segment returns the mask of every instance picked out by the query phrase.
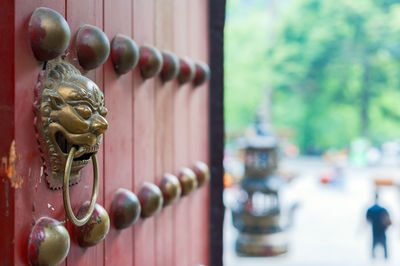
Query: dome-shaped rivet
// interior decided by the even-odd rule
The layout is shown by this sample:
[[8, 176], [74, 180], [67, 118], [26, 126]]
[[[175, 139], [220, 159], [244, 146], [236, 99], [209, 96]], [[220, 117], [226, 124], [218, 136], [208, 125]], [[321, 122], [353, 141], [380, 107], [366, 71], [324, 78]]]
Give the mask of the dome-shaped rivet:
[[159, 212], [162, 208], [163, 204], [163, 199], [161, 190], [155, 185], [151, 183], [145, 182], [139, 192], [138, 197], [142, 208], [141, 213], [141, 217], [145, 218], [148, 217], [152, 216]]
[[197, 181], [195, 173], [189, 168], [182, 168], [178, 176], [178, 178], [180, 182], [182, 190], [182, 195], [184, 196], [189, 194], [197, 188]]
[[180, 66], [180, 70], [178, 76], [178, 82], [182, 84], [190, 82], [195, 78], [195, 67], [193, 63], [190, 60], [182, 58], [179, 61]]
[[210, 79], [210, 69], [208, 65], [202, 62], [196, 62], [195, 65], [195, 77], [193, 81], [193, 83], [195, 86], [199, 86], [205, 82]]
[[198, 184], [199, 187], [203, 185], [208, 181], [210, 177], [210, 173], [209, 168], [204, 162], [198, 161], [194, 164], [193, 170], [196, 175], [197, 180]]
[[162, 51], [163, 61], [163, 67], [161, 73], [161, 79], [165, 82], [173, 79], [177, 77], [179, 73], [179, 60], [175, 55], [170, 52], [166, 51]]
[[41, 7], [34, 10], [29, 22], [29, 36], [32, 50], [36, 58], [41, 61], [47, 61], [55, 58], [63, 54], [69, 45], [70, 37], [70, 29], [66, 21], [62, 15], [52, 9]]
[[111, 56], [114, 68], [116, 72], [121, 75], [126, 73], [133, 69], [137, 64], [139, 60], [139, 50], [136, 44], [133, 40], [126, 36], [121, 34], [117, 34], [113, 39], [111, 43]]
[[160, 184], [160, 188], [162, 192], [164, 201], [164, 206], [170, 205], [174, 202], [180, 197], [181, 193], [181, 186], [179, 181], [177, 177], [174, 175], [166, 173], [167, 174], [164, 174], [163, 178]]
[[85, 24], [80, 27], [77, 34], [76, 43], [76, 50], [79, 63], [85, 71], [90, 70], [98, 67], [102, 65], [107, 59], [109, 55], [110, 51], [110, 44], [108, 39], [104, 32], [100, 29], [92, 25]]
[[145, 79], [147, 79], [155, 76], [161, 72], [163, 64], [163, 59], [161, 53], [154, 47], [150, 45], [144, 45], [140, 47], [140, 54], [139, 65], [142, 77]]
[[68, 254], [70, 246], [70, 238], [68, 232], [64, 226], [58, 221], [54, 219], [47, 217], [41, 217], [35, 224], [33, 228], [29, 237], [28, 246], [28, 255], [29, 261], [31, 265], [58, 265], [65, 259]]
[[112, 214], [114, 226], [118, 229], [122, 229], [126, 228], [130, 226], [136, 222], [140, 214], [141, 210], [140, 202], [136, 195], [132, 192], [126, 189], [120, 188], [115, 192], [112, 204]]
[[[110, 226], [110, 221], [109, 216], [106, 210], [99, 204], [95, 204], [94, 210], [88, 222], [80, 227], [75, 226], [75, 232], [78, 242], [79, 246], [84, 247], [90, 247], [96, 245], [104, 239], [108, 233]], [[77, 216], [80, 219], [86, 214], [91, 202], [87, 201], [79, 208]]]

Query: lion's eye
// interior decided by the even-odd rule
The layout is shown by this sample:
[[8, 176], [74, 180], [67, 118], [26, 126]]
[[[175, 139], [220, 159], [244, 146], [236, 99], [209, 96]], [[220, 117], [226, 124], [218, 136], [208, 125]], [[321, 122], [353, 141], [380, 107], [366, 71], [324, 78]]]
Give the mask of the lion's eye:
[[75, 109], [81, 117], [85, 119], [89, 119], [91, 117], [92, 113], [92, 111], [90, 107], [83, 105], [79, 105], [81, 106], [76, 106]]
[[51, 103], [53, 108], [57, 109], [57, 110], [62, 108], [64, 104], [63, 100], [58, 96], [52, 95], [51, 98]]

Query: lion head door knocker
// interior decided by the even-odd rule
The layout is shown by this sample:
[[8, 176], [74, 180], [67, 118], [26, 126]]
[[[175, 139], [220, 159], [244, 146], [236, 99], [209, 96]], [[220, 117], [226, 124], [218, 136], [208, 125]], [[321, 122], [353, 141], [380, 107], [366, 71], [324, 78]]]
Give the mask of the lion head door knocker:
[[107, 114], [107, 110], [104, 106], [104, 98], [103, 94], [95, 83], [89, 79], [81, 75], [80, 71], [68, 62], [62, 61], [51, 62], [50, 60], [41, 75], [39, 82], [39, 86], [36, 100], [37, 129], [40, 136], [40, 142], [44, 158], [47, 174], [46, 180], [51, 188], [58, 189], [62, 187], [63, 183], [64, 170], [68, 157], [72, 157], [70, 173], [70, 184], [76, 184], [79, 180], [80, 170], [87, 165], [92, 157], [96, 155], [102, 139], [102, 135], [109, 126], [105, 118]]
[[[79, 182], [81, 170], [92, 160], [93, 164], [94, 178], [92, 201], [94, 205], [98, 187], [98, 171], [96, 155], [104, 133], [109, 126], [106, 120], [107, 110], [104, 106], [104, 98], [103, 94], [95, 83], [81, 74], [79, 70], [69, 63], [61, 59], [47, 62], [45, 69], [41, 72], [36, 89], [35, 100], [36, 127], [46, 175], [46, 181], [50, 188], [55, 189], [64, 188], [64, 194], [69, 192], [69, 186]], [[73, 215], [70, 209], [69, 196], [64, 195], [64, 199], [68, 218], [75, 224]]]

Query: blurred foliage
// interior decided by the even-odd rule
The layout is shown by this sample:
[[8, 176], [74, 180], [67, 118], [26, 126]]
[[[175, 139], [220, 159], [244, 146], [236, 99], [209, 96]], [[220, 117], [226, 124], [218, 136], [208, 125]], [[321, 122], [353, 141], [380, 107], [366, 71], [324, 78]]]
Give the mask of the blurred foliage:
[[271, 18], [270, 1], [254, 0], [228, 0], [227, 21], [225, 33], [225, 107], [227, 132], [243, 129], [253, 121], [258, 106], [266, 103], [267, 90], [272, 88], [272, 119], [276, 129], [293, 129], [295, 133], [293, 141], [299, 145], [303, 152], [321, 151], [330, 148], [346, 148], [352, 140], [360, 136], [368, 137], [375, 144], [400, 136], [400, 106], [397, 102], [400, 98], [400, 5], [398, 0], [365, 0], [359, 1], [337, 0], [304, 0], [274, 1], [284, 3]]
[[269, 41], [266, 34], [268, 26], [266, 18], [267, 13], [265, 5], [258, 6], [264, 1], [253, 2], [249, 4], [239, 0], [231, 0], [228, 2], [227, 15], [227, 20], [225, 30], [225, 62], [224, 66], [225, 76], [225, 101], [226, 127], [227, 131], [243, 130], [255, 117], [255, 109], [259, 105], [264, 93], [265, 86], [268, 81], [266, 74], [269, 68], [266, 58], [266, 50], [269, 45]]

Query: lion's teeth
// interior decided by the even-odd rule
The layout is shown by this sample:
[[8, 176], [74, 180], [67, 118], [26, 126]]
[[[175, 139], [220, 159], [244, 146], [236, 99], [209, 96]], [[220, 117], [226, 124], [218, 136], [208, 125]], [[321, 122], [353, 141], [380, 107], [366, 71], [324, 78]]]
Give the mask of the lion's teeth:
[[79, 157], [85, 153], [85, 151], [84, 147], [79, 147], [78, 151], [75, 153], [74, 158], [78, 158]]
[[90, 146], [80, 147], [76, 154], [80, 153], [78, 154], [80, 155], [75, 157], [78, 157], [85, 153], [89, 153], [96, 152], [98, 150], [99, 146], [97, 145], [93, 146]]

